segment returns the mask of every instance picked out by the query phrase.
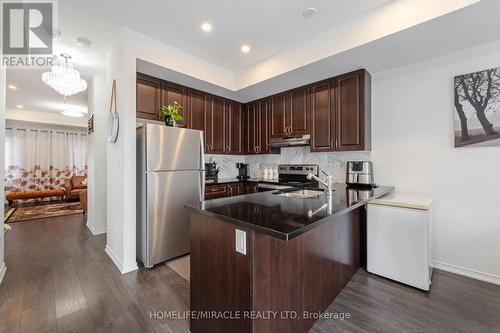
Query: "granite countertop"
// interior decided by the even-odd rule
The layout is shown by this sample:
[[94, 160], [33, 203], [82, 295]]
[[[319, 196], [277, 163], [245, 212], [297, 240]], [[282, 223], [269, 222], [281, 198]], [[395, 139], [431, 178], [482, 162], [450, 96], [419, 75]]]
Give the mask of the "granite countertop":
[[378, 198], [393, 191], [395, 187], [381, 186], [371, 189], [351, 188], [344, 184], [335, 184], [333, 195], [329, 204], [325, 193], [318, 197], [305, 199], [301, 198], [285, 197], [274, 194], [281, 191], [270, 191], [205, 201], [186, 205], [187, 209], [237, 225], [260, 232], [285, 240], [289, 240], [316, 227], [365, 204], [372, 199]]

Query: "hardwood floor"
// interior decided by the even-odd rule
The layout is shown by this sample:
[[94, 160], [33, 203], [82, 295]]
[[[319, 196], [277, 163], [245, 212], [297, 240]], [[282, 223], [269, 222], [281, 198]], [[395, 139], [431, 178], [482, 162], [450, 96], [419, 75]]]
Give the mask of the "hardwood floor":
[[92, 236], [86, 227], [80, 214], [43, 220], [14, 223], [6, 238], [6, 260], [7, 272], [0, 287], [0, 332], [188, 332], [188, 321], [181, 320], [149, 319], [150, 311], [187, 311], [189, 306], [189, 283], [166, 265], [161, 265], [150, 271], [143, 270], [121, 275], [104, 251], [105, 235]]
[[[104, 252], [105, 235], [92, 236], [79, 215], [42, 220], [14, 223], [6, 238], [6, 257], [7, 273], [0, 287], [0, 332], [188, 332], [188, 321], [176, 319], [150, 319], [150, 311], [187, 311], [189, 307], [189, 283], [163, 263], [152, 270], [143, 270], [121, 275]], [[347, 286], [329, 307], [326, 313], [349, 313], [351, 319], [339, 320], [318, 320], [310, 332], [318, 333], [341, 332], [500, 332], [500, 287], [435, 270], [431, 292], [427, 293], [387, 280], [359, 270]]]

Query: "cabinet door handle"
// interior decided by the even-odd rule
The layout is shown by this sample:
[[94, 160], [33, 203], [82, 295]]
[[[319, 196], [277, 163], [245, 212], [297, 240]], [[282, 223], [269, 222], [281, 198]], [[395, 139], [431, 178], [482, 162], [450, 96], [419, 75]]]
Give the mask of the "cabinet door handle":
[[332, 138], [330, 145], [331, 148], [335, 148], [334, 144], [335, 144], [333, 139]]
[[338, 148], [338, 139], [336, 139], [335, 142], [335, 148]]

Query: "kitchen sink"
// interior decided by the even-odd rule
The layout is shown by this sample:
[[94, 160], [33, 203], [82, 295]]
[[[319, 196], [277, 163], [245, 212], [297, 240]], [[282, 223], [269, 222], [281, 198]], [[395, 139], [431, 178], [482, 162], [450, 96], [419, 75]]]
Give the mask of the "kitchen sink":
[[301, 190], [296, 190], [276, 193], [276, 195], [283, 196], [283, 197], [300, 198], [305, 198], [303, 199], [310, 198], [316, 198], [323, 194], [325, 192], [321, 190], [299, 189]]

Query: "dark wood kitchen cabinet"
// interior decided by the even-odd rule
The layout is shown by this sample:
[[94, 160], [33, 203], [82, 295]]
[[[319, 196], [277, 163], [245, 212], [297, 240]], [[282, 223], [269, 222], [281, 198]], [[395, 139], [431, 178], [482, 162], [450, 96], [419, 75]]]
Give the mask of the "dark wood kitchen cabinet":
[[226, 150], [226, 137], [225, 100], [219, 96], [207, 95], [205, 99], [206, 100], [205, 107], [205, 136], [206, 152], [214, 154], [223, 154]]
[[269, 135], [268, 110], [269, 100], [265, 99], [247, 104], [246, 117], [246, 154], [265, 154], [269, 153]]
[[369, 73], [365, 70], [360, 70], [338, 76], [333, 79], [334, 83], [335, 99], [334, 103], [335, 107], [336, 121], [336, 139], [335, 150], [340, 151], [347, 151], [371, 149], [371, 78]]
[[205, 187], [205, 200], [209, 200], [221, 198], [241, 195], [246, 194], [246, 184], [241, 182], [234, 182], [236, 183], [220, 184], [207, 184]]
[[296, 136], [308, 134], [310, 133], [309, 124], [310, 120], [309, 87], [302, 87], [291, 91], [289, 95], [290, 101], [290, 109], [286, 115], [285, 122], [285, 126], [288, 127], [288, 131], [289, 135]]
[[137, 73], [136, 90], [136, 110], [138, 118], [154, 120], [159, 120], [159, 112], [161, 101], [161, 94], [162, 82], [161, 80], [141, 73]]
[[243, 106], [240, 102], [232, 101], [227, 100], [225, 105], [226, 133], [226, 147], [225, 154], [231, 154], [240, 155], [244, 154], [244, 140], [243, 130], [244, 126], [243, 121]]
[[364, 70], [359, 70], [327, 80], [312, 84], [310, 89], [311, 107], [311, 151], [315, 152], [328, 151], [344, 151], [367, 150], [371, 149], [370, 89], [371, 81], [369, 73]]
[[200, 130], [204, 131], [205, 129], [206, 96], [206, 94], [202, 92], [192, 89], [188, 89], [188, 108], [189, 128], [194, 129]]
[[286, 118], [287, 108], [289, 111], [290, 107], [289, 105], [289, 100], [286, 93], [273, 96], [269, 98], [270, 108], [270, 134], [271, 138], [280, 138], [284, 137], [288, 135], [285, 119]]
[[245, 194], [245, 188], [243, 183], [229, 183], [228, 186], [229, 196], [237, 196]]
[[164, 105], [174, 104], [176, 101], [182, 108], [179, 113], [184, 119], [177, 121], [177, 127], [187, 127], [189, 120], [188, 114], [187, 95], [187, 88], [183, 86], [172, 83], [170, 82], [164, 81], [162, 82], [161, 97], [161, 101], [160, 108]]
[[310, 89], [311, 107], [311, 133], [310, 148], [312, 152], [330, 151], [333, 149], [335, 137], [335, 116], [333, 107], [332, 96], [332, 80], [326, 80], [311, 85]]
[[257, 193], [258, 191], [258, 183], [254, 182], [248, 182], [246, 183], [245, 184], [245, 194]]
[[223, 184], [213, 184], [209, 185], [205, 185], [205, 200], [209, 200], [227, 197], [229, 196], [229, 190], [227, 185]]
[[309, 87], [302, 87], [280, 94], [271, 97], [270, 108], [270, 138], [279, 138], [304, 135], [309, 133]]

